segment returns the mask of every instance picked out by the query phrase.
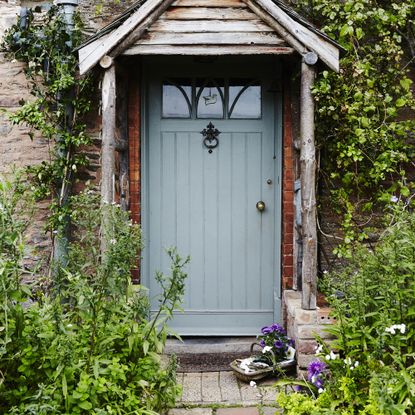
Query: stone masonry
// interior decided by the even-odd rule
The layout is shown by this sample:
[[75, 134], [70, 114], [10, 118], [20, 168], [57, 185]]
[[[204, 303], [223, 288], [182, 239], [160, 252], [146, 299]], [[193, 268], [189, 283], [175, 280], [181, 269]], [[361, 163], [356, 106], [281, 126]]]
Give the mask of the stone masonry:
[[331, 335], [324, 330], [327, 325], [336, 322], [330, 315], [331, 309], [324, 307], [313, 310], [303, 310], [301, 307], [301, 292], [289, 290], [284, 292], [283, 301], [284, 305], [283, 309], [284, 315], [284, 322], [286, 320], [288, 336], [296, 340], [297, 360], [297, 374], [300, 376], [304, 374], [310, 362], [316, 359], [315, 355], [315, 351], [317, 347], [316, 335], [327, 341], [332, 339]]

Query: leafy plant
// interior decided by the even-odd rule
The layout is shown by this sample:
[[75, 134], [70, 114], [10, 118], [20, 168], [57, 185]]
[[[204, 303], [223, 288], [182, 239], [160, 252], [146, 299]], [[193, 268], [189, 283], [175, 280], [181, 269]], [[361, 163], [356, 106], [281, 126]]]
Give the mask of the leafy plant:
[[415, 3], [411, 1], [379, 0], [348, 0], [342, 1], [320, 0], [292, 1], [293, 6], [311, 19], [330, 36], [338, 41], [346, 50], [340, 64], [340, 73], [323, 71], [313, 89], [317, 105], [317, 139], [321, 153], [320, 184], [325, 194], [331, 193], [331, 208], [342, 217], [344, 236], [342, 245], [335, 252], [341, 256], [348, 255], [348, 247], [355, 241], [366, 239], [371, 227], [379, 225], [377, 220], [384, 206], [390, 203], [391, 198], [406, 198], [414, 192], [413, 183], [410, 179], [414, 153], [413, 138], [415, 123], [413, 116], [414, 100], [410, 70], [415, 68]]
[[[281, 405], [287, 409], [297, 401], [308, 402], [307, 408], [314, 408], [311, 412], [296, 412], [315, 414], [321, 413], [386, 415], [405, 414], [411, 415], [415, 413], [415, 284], [414, 276], [415, 266], [415, 212], [394, 210], [394, 222], [385, 232], [375, 249], [371, 250], [363, 245], [353, 252], [353, 257], [347, 269], [328, 277], [327, 294], [333, 309], [333, 314], [337, 319], [337, 324], [326, 329], [336, 337], [332, 345], [322, 344], [318, 351], [320, 358], [326, 363], [330, 374], [326, 379], [320, 390], [321, 394], [305, 397], [281, 397]], [[343, 294], [342, 299], [333, 295], [340, 290]]]
[[[168, 251], [173, 263], [171, 276], [158, 276], [168, 290], [162, 297], [160, 313], [150, 319], [147, 293], [143, 287], [131, 285], [130, 269], [135, 265], [141, 245], [140, 230], [127, 219], [127, 214], [116, 205], [99, 207], [99, 199], [91, 190], [71, 199], [72, 221], [76, 228], [70, 250], [68, 265], [60, 268], [59, 278], [51, 282], [47, 292], [26, 285], [23, 280], [21, 267], [23, 247], [20, 232], [9, 226], [9, 234], [1, 233], [1, 243], [12, 241], [13, 248], [0, 256], [1, 307], [0, 320], [0, 413], [17, 414], [153, 414], [173, 405], [180, 390], [175, 381], [175, 359], [163, 364], [160, 357], [167, 337], [166, 319], [159, 321], [159, 315], [170, 316], [183, 295], [185, 274], [182, 270], [188, 260], [182, 260], [174, 250]], [[112, 238], [103, 260], [98, 236], [102, 209], [106, 211]], [[1, 217], [15, 224], [11, 209], [0, 209]], [[0, 188], [3, 195], [10, 194], [10, 186]]]
[[16, 59], [26, 63], [25, 72], [30, 85], [30, 91], [33, 98], [27, 101], [21, 101], [21, 107], [9, 115], [11, 121], [15, 124], [28, 126], [31, 140], [37, 133], [50, 142], [50, 158], [37, 165], [28, 167], [27, 171], [31, 180], [33, 190], [37, 198], [52, 198], [49, 229], [53, 237], [57, 234], [52, 232], [66, 228], [69, 214], [67, 202], [75, 175], [80, 168], [86, 164], [86, 158], [79, 149], [91, 142], [85, 131], [85, 125], [82, 118], [90, 109], [89, 95], [91, 86], [89, 77], [81, 78], [77, 76], [77, 59], [72, 49], [81, 43], [81, 23], [79, 17], [75, 17], [75, 24], [70, 34], [57, 7], [53, 6], [42, 18], [40, 23], [36, 13], [29, 9], [27, 17], [20, 17], [17, 23], [8, 30], [5, 36], [2, 48], [7, 51], [10, 59]]

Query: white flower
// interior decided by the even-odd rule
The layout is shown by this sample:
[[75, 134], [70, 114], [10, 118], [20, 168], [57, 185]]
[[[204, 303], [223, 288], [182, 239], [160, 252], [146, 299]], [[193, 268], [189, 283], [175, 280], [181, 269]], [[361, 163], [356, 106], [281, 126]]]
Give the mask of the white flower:
[[348, 358], [344, 359], [344, 363], [350, 366], [352, 365], [352, 361], [350, 357], [346, 357]]
[[356, 361], [354, 365], [355, 368], [356, 366], [356, 369], [359, 365], [359, 361]]
[[256, 382], [255, 381], [251, 381], [250, 384], [250, 386], [256, 388], [257, 386]]
[[324, 389], [323, 388], [319, 388], [318, 391], [319, 395], [320, 394], [324, 392]]
[[394, 326], [389, 327], [385, 328], [385, 332], [393, 334], [395, 334], [395, 330]]
[[268, 346], [265, 346], [262, 351], [262, 353], [264, 353], [268, 352], [272, 350], [272, 347]]
[[406, 331], [406, 325], [404, 324], [396, 324], [389, 327], [385, 328], [385, 332], [395, 335], [398, 329], [403, 335]]
[[290, 346], [289, 346], [286, 352], [286, 359], [291, 360], [293, 360], [295, 357], [296, 349]]
[[332, 351], [331, 350], [329, 355], [328, 353], [325, 357], [325, 359], [329, 361], [330, 360], [336, 360], [339, 356], [337, 355]]
[[316, 354], [320, 354], [323, 350], [323, 345], [318, 345], [316, 348]]
[[115, 245], [117, 243], [116, 239], [112, 239], [108, 242], [110, 242], [110, 244]]
[[399, 199], [398, 198], [397, 196], [393, 195], [391, 198], [391, 202], [393, 203], [397, 203]]

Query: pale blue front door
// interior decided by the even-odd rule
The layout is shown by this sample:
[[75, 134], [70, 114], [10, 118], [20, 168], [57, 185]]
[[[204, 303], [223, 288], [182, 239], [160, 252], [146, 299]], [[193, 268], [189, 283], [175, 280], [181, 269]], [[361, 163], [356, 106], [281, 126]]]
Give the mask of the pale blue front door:
[[[142, 205], [143, 209], [143, 229], [145, 244], [142, 267], [143, 283], [149, 287], [152, 299], [160, 291], [153, 276], [157, 270], [168, 272], [169, 264], [164, 249], [175, 245], [182, 256], [190, 256], [183, 311], [176, 314], [172, 323], [173, 329], [181, 335], [254, 335], [264, 326], [280, 319], [280, 218], [281, 120], [280, 95], [277, 87], [278, 63], [271, 60], [259, 60], [256, 66], [238, 65], [238, 59], [227, 62], [200, 62], [188, 60], [162, 64], [162, 60], [148, 61], [145, 66], [146, 106], [147, 113], [142, 155], [143, 171]], [[260, 211], [256, 205], [262, 200], [266, 210]], [[152, 309], [157, 308], [157, 301], [152, 300]]]

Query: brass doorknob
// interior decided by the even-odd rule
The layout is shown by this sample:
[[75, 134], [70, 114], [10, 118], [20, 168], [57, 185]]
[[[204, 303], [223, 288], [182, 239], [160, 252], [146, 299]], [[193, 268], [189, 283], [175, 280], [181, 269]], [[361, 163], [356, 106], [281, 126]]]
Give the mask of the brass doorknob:
[[256, 209], [257, 207], [258, 211], [263, 212], [265, 210], [266, 206], [264, 202], [262, 201], [258, 201], [256, 205]]

